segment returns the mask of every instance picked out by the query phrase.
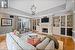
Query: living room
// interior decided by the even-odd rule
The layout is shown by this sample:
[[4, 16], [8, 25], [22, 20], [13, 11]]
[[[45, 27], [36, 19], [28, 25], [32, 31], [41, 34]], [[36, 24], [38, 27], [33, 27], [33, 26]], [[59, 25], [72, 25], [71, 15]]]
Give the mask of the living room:
[[[0, 49], [3, 50], [29, 50], [27, 49], [32, 50], [57, 50], [55, 49], [60, 50], [75, 50], [75, 21], [74, 23], [75, 19], [75, 0], [39, 0], [41, 1], [37, 0], [22, 0], [24, 1], [18, 0], [0, 0]], [[25, 42], [26, 46], [25, 44], [24, 46], [24, 38], [26, 42], [27, 41], [28, 43]], [[44, 42], [42, 41], [45, 41], [45, 39], [43, 38], [47, 38], [46, 41], [48, 42]], [[49, 41], [50, 42], [48, 46], [46, 45]], [[44, 40], [38, 40], [40, 39], [44, 39]], [[42, 42], [44, 43], [42, 44], [39, 43], [42, 43]], [[48, 38], [50, 38], [50, 40], [49, 40]], [[52, 38], [53, 41], [51, 41]], [[17, 40], [16, 41], [16, 42], [13, 41]], [[23, 40], [23, 41], [21, 41], [19, 40]], [[29, 47], [29, 48], [27, 47], [28, 45]], [[40, 42], [37, 42], [38, 41]], [[17, 44], [14, 44], [15, 43]], [[54, 45], [55, 44], [57, 45]], [[40, 46], [42, 47], [39, 47]]]

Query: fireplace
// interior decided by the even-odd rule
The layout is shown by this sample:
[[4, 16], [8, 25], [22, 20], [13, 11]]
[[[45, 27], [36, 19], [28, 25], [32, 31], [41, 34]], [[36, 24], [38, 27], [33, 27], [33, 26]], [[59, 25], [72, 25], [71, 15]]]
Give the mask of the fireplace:
[[48, 28], [42, 28], [42, 32], [48, 33]]

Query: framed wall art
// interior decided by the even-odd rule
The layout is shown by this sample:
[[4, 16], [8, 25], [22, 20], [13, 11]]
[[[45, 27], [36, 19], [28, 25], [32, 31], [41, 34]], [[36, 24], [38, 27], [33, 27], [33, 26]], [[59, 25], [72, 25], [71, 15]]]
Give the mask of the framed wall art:
[[12, 19], [8, 18], [1, 18], [1, 26], [12, 26]]

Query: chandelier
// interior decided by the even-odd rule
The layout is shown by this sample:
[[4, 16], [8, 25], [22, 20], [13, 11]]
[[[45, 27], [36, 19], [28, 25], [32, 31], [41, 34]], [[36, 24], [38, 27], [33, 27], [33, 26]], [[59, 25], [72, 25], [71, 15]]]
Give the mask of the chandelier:
[[34, 0], [33, 1], [33, 6], [32, 4], [31, 9], [32, 15], [35, 15], [36, 11], [36, 7], [34, 3]]

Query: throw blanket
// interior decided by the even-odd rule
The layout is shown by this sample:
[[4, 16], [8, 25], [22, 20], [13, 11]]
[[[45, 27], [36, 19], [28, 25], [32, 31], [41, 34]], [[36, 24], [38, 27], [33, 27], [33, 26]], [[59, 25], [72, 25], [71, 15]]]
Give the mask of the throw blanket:
[[56, 38], [50, 35], [46, 35], [47, 37], [54, 41], [54, 45], [57, 50], [59, 48], [59, 44]]

